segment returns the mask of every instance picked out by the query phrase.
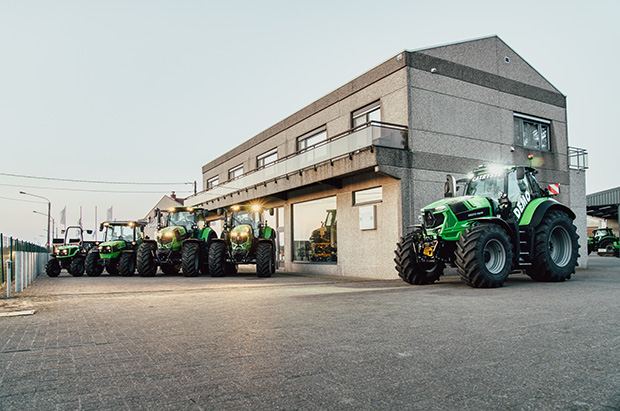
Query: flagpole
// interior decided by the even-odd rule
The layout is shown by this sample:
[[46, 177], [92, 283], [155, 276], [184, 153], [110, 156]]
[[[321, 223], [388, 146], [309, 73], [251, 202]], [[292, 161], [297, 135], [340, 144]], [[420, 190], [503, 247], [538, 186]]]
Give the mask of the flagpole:
[[98, 233], [97, 224], [97, 206], [95, 206], [95, 218], [94, 235], [94, 241], [97, 241], [97, 231]]

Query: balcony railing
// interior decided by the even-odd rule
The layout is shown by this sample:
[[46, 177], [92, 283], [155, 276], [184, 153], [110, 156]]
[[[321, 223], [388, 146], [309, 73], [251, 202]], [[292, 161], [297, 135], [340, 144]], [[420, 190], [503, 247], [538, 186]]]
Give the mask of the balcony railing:
[[373, 121], [359, 126], [344, 133], [340, 134], [276, 161], [261, 168], [254, 170], [207, 190], [198, 193], [186, 199], [186, 204], [198, 204], [259, 184], [295, 173], [308, 168], [346, 156], [361, 149], [371, 146], [378, 146], [404, 149], [408, 149], [408, 130], [406, 126]]
[[568, 147], [568, 157], [569, 169], [584, 170], [588, 169], [588, 154], [586, 149], [579, 148], [573, 147]]

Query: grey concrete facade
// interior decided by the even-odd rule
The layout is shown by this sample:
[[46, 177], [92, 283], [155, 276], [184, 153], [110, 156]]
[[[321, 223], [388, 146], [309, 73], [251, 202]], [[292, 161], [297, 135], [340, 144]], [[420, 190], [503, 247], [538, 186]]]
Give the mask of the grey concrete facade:
[[[204, 192], [187, 199], [186, 205], [200, 205], [211, 209], [259, 199], [269, 206], [284, 207], [284, 233], [286, 246], [291, 245], [291, 206], [296, 203], [336, 195], [338, 219], [338, 264], [312, 264], [295, 262], [293, 256], [286, 256], [286, 270], [336, 275], [382, 278], [394, 278], [393, 252], [395, 245], [407, 226], [417, 223], [420, 208], [441, 198], [446, 173], [461, 177], [482, 163], [527, 164], [529, 154], [534, 154], [541, 184], [560, 183], [562, 187], [558, 200], [570, 206], [582, 206], [578, 196], [585, 191], [585, 180], [571, 177], [569, 172], [566, 97], [497, 36], [416, 51], [404, 51], [202, 167]], [[228, 170], [241, 164], [245, 174], [257, 168], [256, 157], [276, 147], [279, 160], [298, 156], [297, 138], [315, 130], [326, 129], [328, 139], [345, 134], [352, 128], [352, 112], [377, 101], [380, 105], [381, 122], [404, 126], [407, 131], [407, 147], [381, 147], [374, 144], [353, 149], [346, 155], [342, 155], [240, 187], [229, 184], [226, 192], [222, 191], [228, 179]], [[550, 123], [550, 151], [540, 151], [518, 146], [515, 142], [514, 125], [515, 113], [544, 119]], [[383, 199], [377, 206], [377, 229], [372, 232], [359, 232], [356, 206], [351, 201], [352, 191], [378, 186], [383, 186]], [[216, 195], [206, 187], [206, 181], [216, 176], [223, 187]], [[577, 220], [580, 236], [586, 238], [585, 205], [584, 220]]]

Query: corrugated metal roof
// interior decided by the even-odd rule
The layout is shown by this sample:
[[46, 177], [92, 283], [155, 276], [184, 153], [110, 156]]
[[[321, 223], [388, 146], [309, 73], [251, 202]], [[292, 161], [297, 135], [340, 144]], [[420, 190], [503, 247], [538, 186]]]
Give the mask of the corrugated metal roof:
[[620, 202], [620, 187], [615, 188], [587, 195], [586, 197], [587, 201], [587, 215], [609, 219], [618, 219], [618, 213]]

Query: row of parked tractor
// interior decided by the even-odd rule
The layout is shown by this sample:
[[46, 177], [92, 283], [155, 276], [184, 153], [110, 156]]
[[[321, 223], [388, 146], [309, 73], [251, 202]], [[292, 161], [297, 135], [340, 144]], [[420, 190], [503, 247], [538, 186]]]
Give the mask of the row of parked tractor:
[[[189, 207], [175, 207], [164, 211], [156, 209], [157, 232], [155, 240], [145, 236], [146, 221], [105, 221], [98, 227], [103, 233], [103, 241], [85, 241], [83, 228], [72, 226], [63, 231], [64, 238], [54, 240], [53, 251], [46, 267], [46, 274], [51, 277], [58, 277], [64, 268], [73, 276], [100, 276], [104, 270], [111, 275], [132, 276], [136, 273], [144, 277], [154, 276], [159, 268], [166, 275], [182, 274], [188, 278], [208, 273], [215, 278], [236, 273], [239, 264], [255, 264], [258, 277], [270, 277], [276, 270], [276, 250], [275, 231], [265, 223], [264, 211], [260, 206], [240, 205], [216, 210], [217, 218], [223, 219], [223, 230], [219, 236], [208, 224], [209, 212], [205, 208]], [[86, 234], [92, 234], [92, 230], [86, 230]]]

